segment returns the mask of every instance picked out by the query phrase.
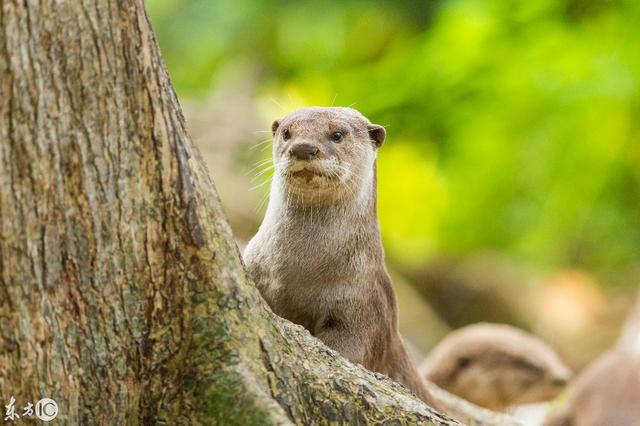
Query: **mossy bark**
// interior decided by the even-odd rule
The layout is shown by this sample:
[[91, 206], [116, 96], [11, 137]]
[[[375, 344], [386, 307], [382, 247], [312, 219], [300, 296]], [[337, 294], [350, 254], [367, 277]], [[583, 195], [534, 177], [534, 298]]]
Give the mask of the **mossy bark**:
[[247, 278], [212, 182], [186, 131], [184, 119], [160, 55], [141, 1], [91, 0], [57, 1], [5, 0], [0, 7], [0, 397], [6, 402], [12, 394], [19, 403], [49, 397], [58, 401], [61, 423], [125, 423], [290, 424], [326, 423], [453, 424], [393, 382], [350, 363], [312, 338], [305, 330], [274, 316]]

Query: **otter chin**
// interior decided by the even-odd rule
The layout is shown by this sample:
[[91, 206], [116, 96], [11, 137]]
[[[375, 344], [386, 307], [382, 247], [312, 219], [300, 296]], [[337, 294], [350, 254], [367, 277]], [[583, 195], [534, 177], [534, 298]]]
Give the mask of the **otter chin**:
[[304, 327], [313, 335], [348, 359], [374, 371], [385, 374], [408, 387], [419, 397], [433, 406], [434, 402], [414, 366], [398, 332], [396, 298], [384, 261], [384, 252], [381, 244], [376, 203], [376, 156], [386, 137], [385, 128], [372, 123], [355, 109], [334, 107], [329, 108], [313, 107], [299, 110], [273, 123], [273, 157], [275, 168], [266, 215], [257, 233], [250, 241], [243, 254], [248, 273], [273, 311], [280, 316]]

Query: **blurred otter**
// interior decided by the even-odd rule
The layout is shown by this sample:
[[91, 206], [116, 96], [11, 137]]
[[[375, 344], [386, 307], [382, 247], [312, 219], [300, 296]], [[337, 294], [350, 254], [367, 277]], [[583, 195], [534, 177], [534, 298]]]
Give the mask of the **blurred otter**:
[[421, 376], [448, 391], [480, 406], [501, 411], [516, 405], [551, 400], [563, 390], [571, 376], [571, 372], [554, 351], [539, 339], [514, 327], [498, 324], [480, 323], [461, 328], [447, 335], [439, 345], [429, 354], [420, 367]]
[[581, 372], [569, 388], [566, 400], [558, 411], [552, 411], [544, 422], [545, 426], [640, 426], [640, 295], [634, 309], [627, 321], [617, 346], [594, 361]]
[[567, 396], [566, 405], [557, 412], [551, 412], [543, 424], [550, 426], [640, 426], [640, 360], [637, 356], [617, 350], [608, 352], [593, 362], [582, 372], [571, 386]]
[[273, 124], [273, 159], [275, 168], [267, 212], [257, 233], [248, 244], [243, 256], [249, 274], [274, 312], [283, 317], [306, 328], [310, 333], [347, 358], [371, 370], [383, 373], [406, 386], [429, 405], [435, 405], [410, 358], [398, 333], [396, 298], [384, 262], [377, 215], [376, 153], [386, 137], [384, 127], [374, 124], [353, 108], [302, 108]]

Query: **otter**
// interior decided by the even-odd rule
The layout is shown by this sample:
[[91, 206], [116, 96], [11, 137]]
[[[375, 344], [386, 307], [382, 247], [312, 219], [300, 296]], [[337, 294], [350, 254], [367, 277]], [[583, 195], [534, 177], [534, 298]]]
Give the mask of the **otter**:
[[587, 366], [570, 386], [564, 401], [560, 402], [561, 407], [549, 413], [544, 422], [544, 426], [640, 426], [640, 360], [637, 355], [615, 349], [607, 352]]
[[272, 123], [274, 173], [265, 217], [256, 234], [246, 246], [243, 257], [248, 273], [273, 311], [278, 315], [304, 327], [313, 335], [351, 361], [362, 365], [367, 369], [384, 374], [404, 385], [429, 405], [435, 406], [434, 400], [420, 378], [398, 332], [397, 307], [393, 287], [385, 265], [377, 215], [376, 156], [386, 137], [385, 127], [372, 123], [355, 109], [342, 107], [306, 107]]
[[419, 369], [423, 378], [432, 382], [440, 387], [477, 405], [497, 411], [503, 411], [512, 406], [551, 400], [563, 391], [571, 377], [571, 371], [554, 351], [538, 338], [514, 327], [501, 324], [479, 323], [463, 327], [447, 335], [425, 359]]
[[637, 296], [635, 305], [625, 323], [621, 334], [616, 345], [592, 362], [580, 373], [569, 387], [566, 396], [557, 409], [550, 412], [544, 422], [544, 426], [640, 426], [640, 291]]

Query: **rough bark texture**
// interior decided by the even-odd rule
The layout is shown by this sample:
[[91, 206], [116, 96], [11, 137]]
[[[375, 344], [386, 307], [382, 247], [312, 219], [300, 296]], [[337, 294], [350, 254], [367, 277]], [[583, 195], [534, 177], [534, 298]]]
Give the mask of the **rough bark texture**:
[[0, 10], [0, 393], [4, 405], [13, 394], [19, 403], [50, 396], [61, 406], [58, 420], [67, 423], [212, 423], [219, 424], [360, 423], [414, 423], [455, 424], [418, 401], [399, 385], [348, 362], [318, 342], [304, 330], [274, 316], [246, 277], [213, 185], [186, 132], [184, 120], [160, 56], [141, 1], [91, 0], [58, 1], [4, 0]]

